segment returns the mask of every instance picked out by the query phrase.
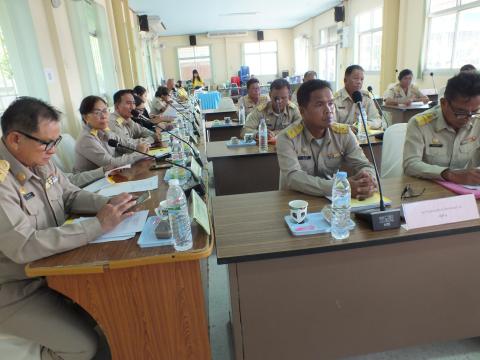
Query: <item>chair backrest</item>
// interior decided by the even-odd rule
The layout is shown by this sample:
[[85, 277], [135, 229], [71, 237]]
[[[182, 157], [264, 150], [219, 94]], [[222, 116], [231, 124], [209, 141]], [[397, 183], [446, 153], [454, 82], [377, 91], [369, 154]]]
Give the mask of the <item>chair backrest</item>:
[[403, 176], [403, 155], [404, 145], [407, 127], [407, 123], [398, 123], [387, 128], [384, 134], [382, 148], [381, 171], [381, 176], [382, 178]]
[[31, 341], [13, 336], [12, 335], [0, 334], [0, 353], [2, 359], [15, 360], [41, 360], [40, 355], [40, 345]]
[[73, 172], [73, 170], [75, 159], [75, 140], [70, 134], [64, 133], [66, 134], [62, 134], [62, 140], [57, 148], [57, 159], [54, 158], [54, 162], [57, 164], [58, 159], [62, 165], [58, 167], [63, 171], [69, 173]]

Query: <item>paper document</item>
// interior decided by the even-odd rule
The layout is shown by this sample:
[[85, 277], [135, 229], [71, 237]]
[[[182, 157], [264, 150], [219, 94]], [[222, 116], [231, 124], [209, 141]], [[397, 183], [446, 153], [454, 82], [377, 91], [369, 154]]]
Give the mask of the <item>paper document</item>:
[[465, 188], [472, 190], [480, 190], [480, 185], [461, 185]]
[[157, 157], [160, 157], [166, 154], [171, 153], [171, 149], [170, 147], [166, 147], [164, 148], [160, 148], [150, 149], [148, 152], [149, 155]]
[[149, 178], [141, 180], [118, 183], [113, 184], [108, 187], [104, 188], [99, 191], [99, 194], [105, 196], [109, 197], [117, 195], [124, 192], [130, 193], [133, 192], [139, 192], [151, 190], [154, 190], [158, 188], [158, 174]]
[[85, 187], [82, 189], [93, 193], [94, 193], [111, 185], [112, 185], [112, 182], [107, 178], [102, 178]]
[[177, 116], [177, 111], [171, 106], [167, 106], [166, 110], [164, 111], [162, 115], [164, 116], [168, 116], [175, 117]]

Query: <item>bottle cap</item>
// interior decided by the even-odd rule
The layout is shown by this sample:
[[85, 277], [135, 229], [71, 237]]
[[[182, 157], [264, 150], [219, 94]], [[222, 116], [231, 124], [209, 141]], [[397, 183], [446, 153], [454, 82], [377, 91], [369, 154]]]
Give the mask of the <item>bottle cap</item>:
[[345, 179], [347, 178], [347, 172], [342, 171], [338, 171], [336, 175], [336, 178]]

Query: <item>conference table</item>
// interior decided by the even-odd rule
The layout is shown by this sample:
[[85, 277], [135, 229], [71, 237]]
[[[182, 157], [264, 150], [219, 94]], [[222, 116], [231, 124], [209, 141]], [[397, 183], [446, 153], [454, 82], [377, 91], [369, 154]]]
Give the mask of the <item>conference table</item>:
[[383, 105], [381, 110], [391, 113], [391, 125], [398, 123], [407, 123], [411, 118], [417, 114], [426, 111], [431, 107], [427, 104], [421, 104], [423, 105], [411, 106], [405, 106], [401, 105], [397, 106], [391, 105]]
[[236, 107], [232, 106], [234, 107], [224, 108], [208, 109], [202, 110], [202, 114], [203, 114], [206, 122], [216, 120], [224, 120], [225, 117], [229, 117], [233, 119], [238, 117]]
[[[358, 219], [348, 239], [340, 241], [331, 239], [330, 233], [297, 237], [290, 234], [283, 217], [289, 214], [288, 201], [295, 199], [303, 199], [309, 202], [309, 212], [319, 212], [327, 202], [326, 198], [310, 196], [292, 191], [272, 191], [258, 193], [215, 197], [212, 203], [218, 263], [228, 265], [234, 341], [235, 359], [329, 359], [376, 352], [434, 342], [460, 339], [480, 336], [480, 289], [477, 285], [480, 271], [480, 244], [479, 240], [480, 220], [475, 220], [413, 230], [397, 229], [374, 232]], [[385, 179], [383, 185], [385, 194], [392, 199], [392, 206], [399, 207], [401, 191], [408, 182], [417, 191], [425, 190], [422, 196], [405, 201], [416, 201], [455, 195], [436, 183], [407, 177]]]
[[235, 137], [240, 138], [241, 131], [243, 126], [238, 123], [238, 119], [234, 119], [231, 123], [227, 124], [222, 120], [220, 121], [211, 121], [206, 123], [205, 125], [207, 141], [209, 142], [229, 140], [231, 137]]
[[[33, 262], [26, 267], [27, 276], [46, 276], [49, 287], [63, 294], [77, 303], [93, 317], [105, 333], [114, 360], [159, 359], [177, 360], [182, 359], [211, 359], [208, 332], [207, 304], [205, 300], [207, 283], [206, 260], [213, 250], [213, 236], [208, 236], [195, 222], [192, 226], [193, 248], [180, 253], [171, 246], [140, 248], [137, 244], [138, 234], [134, 239], [89, 245]], [[168, 185], [163, 180], [164, 171], [149, 171], [152, 160], [144, 160], [133, 165], [131, 170], [125, 170], [122, 174], [123, 180], [143, 179], [155, 174], [159, 174], [159, 190], [151, 192], [152, 198], [140, 206], [139, 210], [150, 209], [150, 215], [154, 215], [153, 209], [165, 198]]]
[[[280, 172], [275, 145], [269, 145], [268, 152], [264, 153], [259, 153], [258, 146], [236, 147], [227, 147], [227, 141], [215, 141], [206, 143], [206, 152], [208, 161], [212, 161], [213, 175], [216, 196], [260, 192], [273, 190], [277, 190], [279, 185], [279, 176]], [[381, 164], [381, 160], [382, 140], [372, 136], [370, 139], [375, 158], [380, 172]], [[366, 140], [360, 144], [367, 158], [372, 161]], [[349, 171], [348, 165], [343, 170]]]

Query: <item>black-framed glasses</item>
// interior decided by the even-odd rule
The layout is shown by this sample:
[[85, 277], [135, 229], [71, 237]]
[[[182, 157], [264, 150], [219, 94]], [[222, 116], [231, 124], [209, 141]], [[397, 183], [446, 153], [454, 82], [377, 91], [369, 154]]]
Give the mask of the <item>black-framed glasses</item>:
[[476, 119], [480, 118], [480, 110], [474, 111], [476, 112], [457, 111], [452, 105], [450, 100], [448, 100], [448, 102], [453, 113], [456, 117], [457, 119], [461, 119], [470, 118]]
[[39, 139], [31, 135], [18, 130], [14, 130], [17, 132], [32, 140], [33, 140], [45, 146], [45, 147], [44, 151], [48, 151], [55, 147], [59, 144], [62, 139], [62, 136], [59, 136], [56, 140], [46, 141]]
[[420, 191], [415, 191], [412, 186], [411, 184], [406, 184], [401, 194], [401, 200], [418, 197], [424, 194], [426, 188], [424, 188]]
[[92, 114], [96, 116], [97, 117], [101, 117], [101, 115], [108, 115], [109, 113], [109, 111], [107, 107], [106, 109], [100, 110], [94, 110], [90, 112]]

